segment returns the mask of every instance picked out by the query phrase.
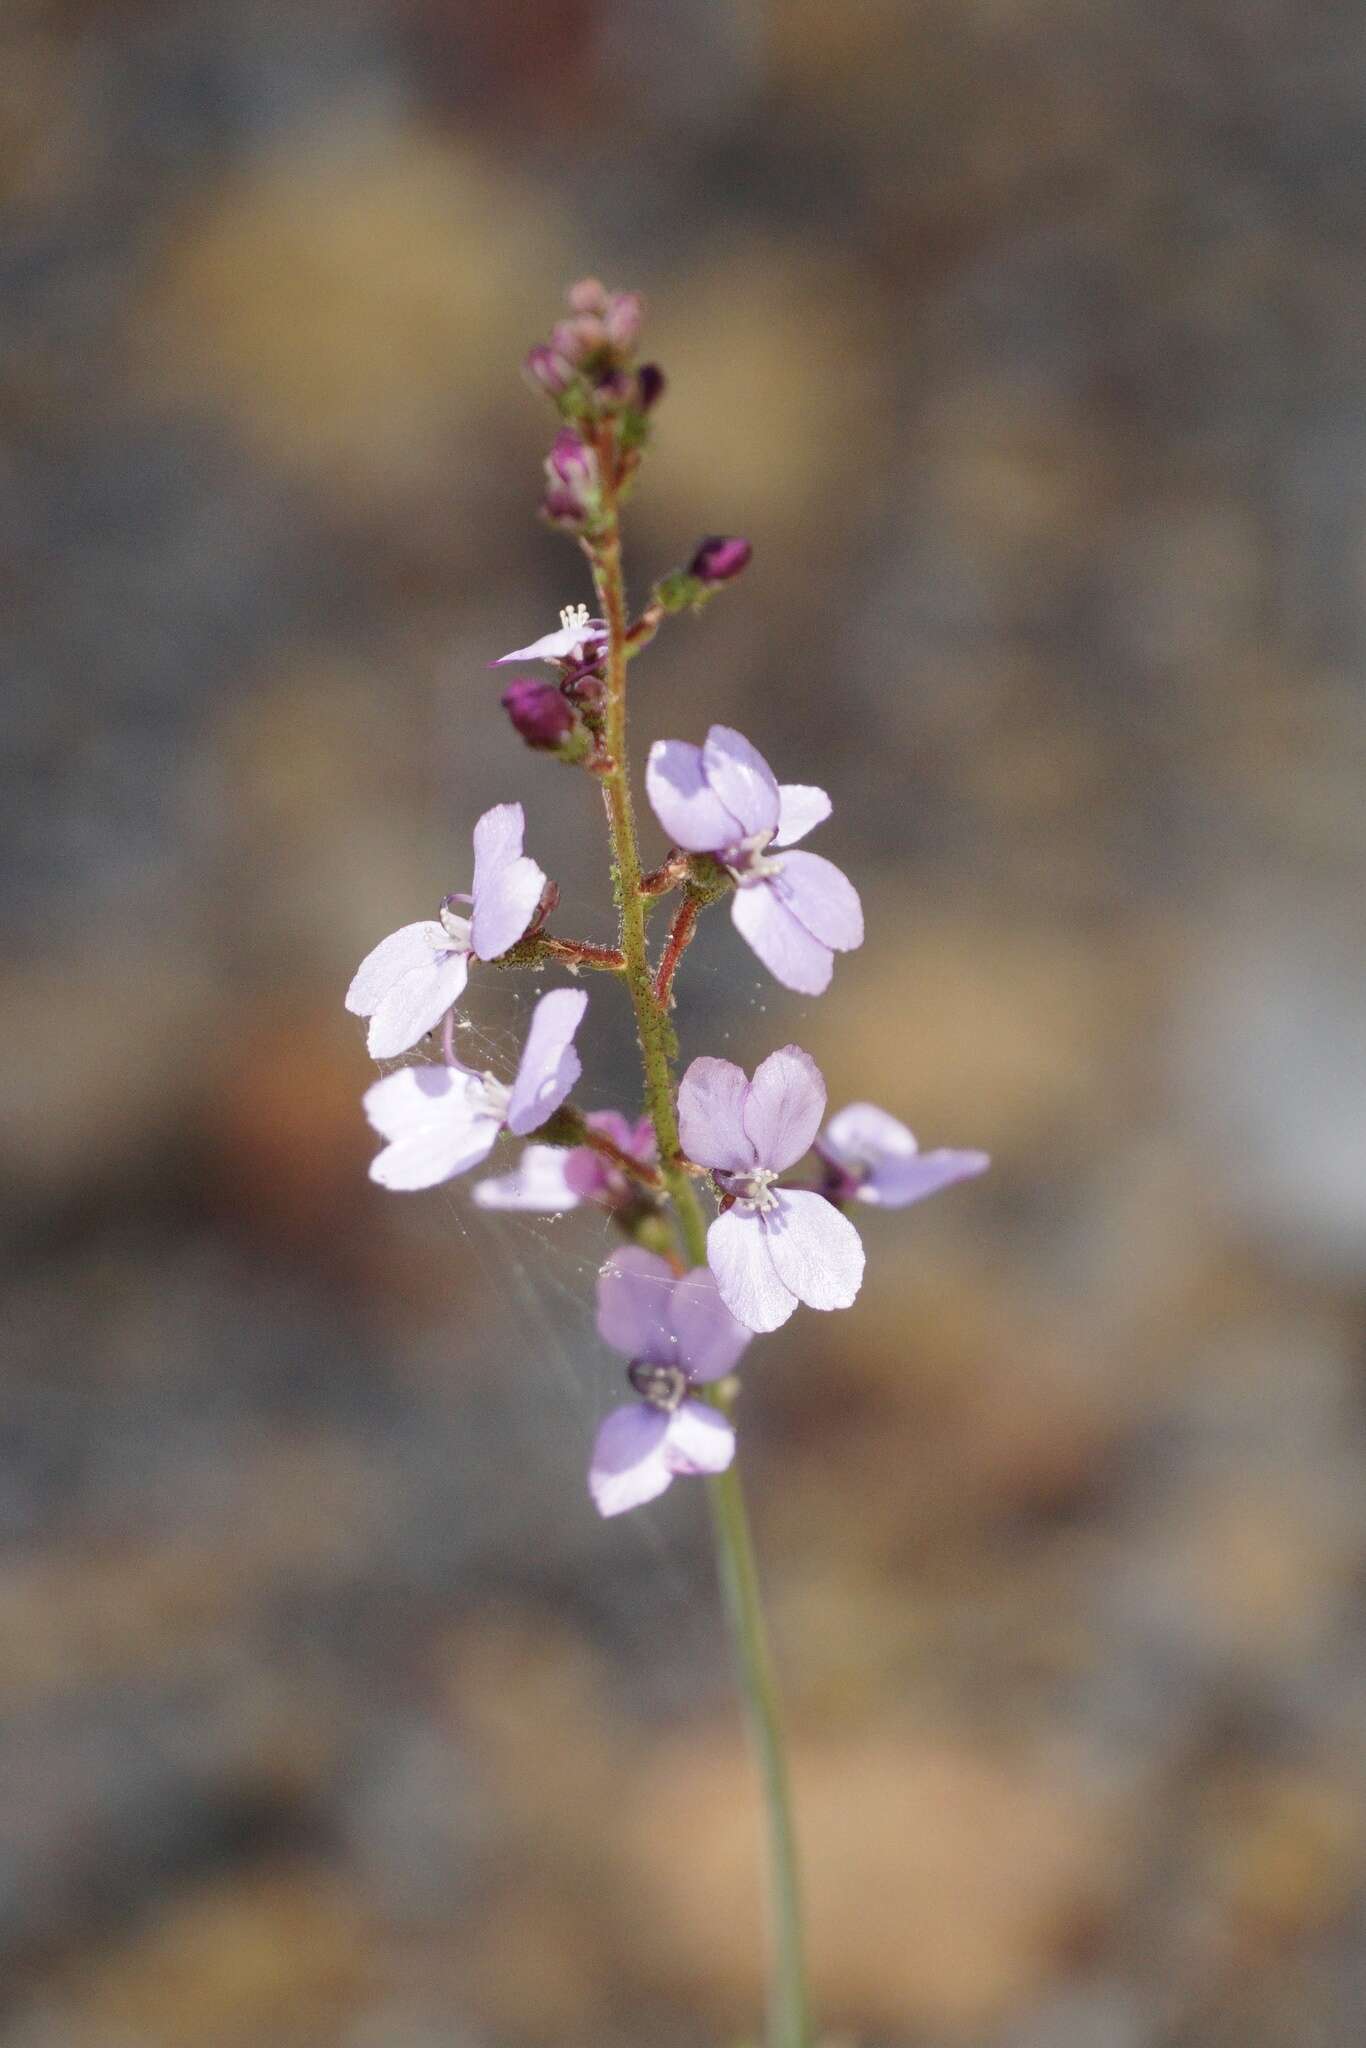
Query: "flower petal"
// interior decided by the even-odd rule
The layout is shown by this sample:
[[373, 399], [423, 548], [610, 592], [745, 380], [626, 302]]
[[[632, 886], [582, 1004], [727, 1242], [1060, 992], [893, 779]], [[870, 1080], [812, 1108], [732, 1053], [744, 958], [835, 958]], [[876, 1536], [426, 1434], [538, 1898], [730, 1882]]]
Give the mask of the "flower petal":
[[559, 988], [549, 992], [537, 1001], [507, 1108], [506, 1121], [508, 1129], [520, 1137], [540, 1127], [566, 1099], [582, 1072], [580, 1059], [573, 1048], [573, 1039], [588, 1005], [586, 993]]
[[735, 1447], [735, 1435], [731, 1423], [715, 1409], [701, 1402], [688, 1399], [669, 1417], [664, 1447], [664, 1458], [669, 1470], [676, 1475], [714, 1474], [725, 1470], [732, 1463]]
[[821, 1137], [821, 1148], [838, 1163], [852, 1169], [870, 1168], [884, 1157], [911, 1157], [918, 1153], [917, 1142], [908, 1128], [887, 1112], [870, 1103], [857, 1102], [844, 1107], [832, 1117]]
[[372, 1013], [367, 1038], [368, 1050], [374, 1059], [392, 1058], [416, 1046], [425, 1035], [437, 1026], [462, 993], [468, 978], [468, 955], [452, 950], [432, 959], [427, 965], [410, 970], [391, 987]]
[[826, 1108], [827, 1093], [823, 1076], [811, 1056], [792, 1044], [769, 1055], [756, 1068], [747, 1094], [742, 1118], [759, 1163], [781, 1173], [807, 1153], [817, 1133]]
[[491, 666], [504, 665], [521, 660], [542, 660], [556, 662], [573, 658], [581, 647], [588, 654], [605, 639], [605, 629], [600, 621], [590, 621], [583, 625], [562, 626], [525, 647], [512, 651], [497, 659]]
[[832, 805], [828, 793], [816, 786], [784, 784], [779, 786], [780, 808], [778, 825], [773, 844], [782, 847], [795, 843], [831, 815]]
[[850, 1220], [820, 1195], [805, 1191], [777, 1190], [777, 1205], [761, 1217], [773, 1268], [783, 1284], [800, 1300], [814, 1309], [831, 1310], [850, 1306], [859, 1291], [864, 1267], [864, 1254], [860, 1236]]
[[756, 1164], [753, 1146], [744, 1129], [743, 1110], [748, 1083], [742, 1069], [726, 1059], [701, 1057], [692, 1061], [681, 1080], [678, 1097], [680, 1136], [684, 1152], [699, 1165], [739, 1172]]
[[473, 831], [475, 858], [471, 936], [474, 954], [482, 960], [495, 960], [523, 935], [535, 914], [547, 877], [536, 863], [523, 855], [524, 813], [520, 803], [498, 805], [481, 816]]
[[488, 1109], [486, 1094], [478, 1078], [438, 1065], [408, 1067], [381, 1079], [365, 1092], [364, 1109], [373, 1127], [390, 1141], [371, 1163], [370, 1177], [387, 1189], [409, 1191], [434, 1186], [481, 1162], [492, 1148], [501, 1125]]
[[828, 987], [833, 971], [833, 954], [780, 901], [768, 879], [737, 889], [731, 903], [731, 917], [736, 928], [770, 972], [784, 986], [800, 994], [819, 995]]
[[550, 1214], [572, 1210], [579, 1205], [580, 1195], [570, 1184], [566, 1169], [571, 1155], [562, 1148], [540, 1145], [527, 1145], [524, 1149], [514, 1170], [508, 1174], [485, 1179], [475, 1184], [471, 1194], [476, 1205], [488, 1209]]
[[605, 1342], [629, 1358], [643, 1358], [657, 1364], [682, 1364], [668, 1315], [676, 1276], [668, 1261], [635, 1245], [616, 1250], [599, 1272], [597, 1286], [597, 1330]]
[[647, 796], [660, 824], [676, 845], [688, 851], [714, 852], [734, 844], [745, 836], [742, 826], [710, 788], [702, 769], [702, 750], [693, 744], [675, 740], [657, 741], [650, 749], [646, 770]]
[[779, 787], [766, 760], [741, 733], [731, 728], [713, 724], [702, 749], [702, 769], [708, 784], [728, 811], [740, 821], [744, 835], [773, 832], [778, 823], [780, 811]]
[[858, 1190], [857, 1199], [873, 1206], [899, 1208], [929, 1196], [961, 1180], [973, 1177], [986, 1170], [990, 1162], [988, 1154], [974, 1150], [941, 1149], [911, 1156], [887, 1156], [877, 1164]]
[[430, 965], [450, 950], [451, 940], [440, 922], [425, 920], [402, 927], [382, 940], [362, 961], [346, 993], [345, 1007], [354, 1014], [369, 1017], [394, 984], [410, 971]]
[[607, 1164], [600, 1154], [587, 1147], [572, 1147], [565, 1155], [564, 1174], [566, 1185], [574, 1191], [580, 1199], [597, 1203], [609, 1201], [612, 1188]]
[[664, 1445], [671, 1418], [661, 1410], [634, 1402], [611, 1412], [600, 1426], [593, 1449], [589, 1472], [589, 1490], [599, 1511], [605, 1518], [627, 1511], [657, 1497], [667, 1489], [673, 1476], [665, 1457]]
[[771, 1257], [765, 1232], [757, 1213], [735, 1207], [712, 1222], [707, 1239], [708, 1260], [723, 1302], [744, 1327], [759, 1334], [777, 1328], [789, 1318], [797, 1304], [795, 1293], [780, 1279]]
[[705, 1267], [693, 1270], [674, 1281], [668, 1317], [676, 1346], [676, 1359], [696, 1382], [719, 1379], [734, 1369], [751, 1340], [752, 1332], [739, 1323], [722, 1301], [711, 1271]]
[[784, 854], [782, 871], [773, 878], [772, 885], [776, 894], [816, 939], [836, 950], [851, 950], [863, 944], [864, 930], [862, 907], [857, 891], [840, 869], [821, 856], [802, 851]]

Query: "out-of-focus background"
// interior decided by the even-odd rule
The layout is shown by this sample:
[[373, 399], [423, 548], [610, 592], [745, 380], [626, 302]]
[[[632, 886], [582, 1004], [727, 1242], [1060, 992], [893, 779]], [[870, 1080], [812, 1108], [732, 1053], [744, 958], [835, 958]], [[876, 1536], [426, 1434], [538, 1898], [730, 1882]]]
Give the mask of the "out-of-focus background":
[[[854, 1313], [800, 1317], [750, 1354], [743, 1436], [791, 1709], [821, 2013], [858, 2048], [1349, 2048], [1366, 2011], [1364, 1330], [1366, 654], [1366, 14], [1274, 0], [536, 0], [9, 4], [0, 23], [0, 572], [4, 746], [3, 1372], [0, 1379], [0, 2041], [17, 2048], [688, 2048], [735, 2040], [757, 2009], [755, 1821], [697, 1488], [604, 1527], [582, 1486], [587, 1444], [618, 1379], [590, 1332], [604, 1223], [482, 1218], [459, 1189], [403, 1200], [372, 1188], [359, 1096], [373, 1071], [340, 994], [363, 951], [467, 881], [472, 818], [491, 800], [524, 799], [535, 853], [565, 886], [564, 930], [611, 933], [592, 789], [518, 746], [484, 664], [590, 593], [575, 551], [533, 520], [551, 417], [517, 372], [578, 274], [642, 288], [671, 389], [632, 524], [636, 592], [714, 529], [753, 538], [753, 569], [703, 620], [675, 623], [635, 674], [637, 733], [695, 736], [721, 716], [836, 800], [819, 844], [862, 884], [870, 938], [818, 1004], [776, 989], [719, 917], [689, 956], [678, 1019], [686, 1053], [809, 1047], [839, 1101], [871, 1094], [934, 1143], [989, 1147], [991, 1176], [900, 1217], [864, 1217], [870, 1275]], [[630, 1048], [617, 991], [594, 985], [587, 1100], [616, 1101]], [[471, 1009], [492, 1058], [521, 1030], [527, 994], [486, 975]]]

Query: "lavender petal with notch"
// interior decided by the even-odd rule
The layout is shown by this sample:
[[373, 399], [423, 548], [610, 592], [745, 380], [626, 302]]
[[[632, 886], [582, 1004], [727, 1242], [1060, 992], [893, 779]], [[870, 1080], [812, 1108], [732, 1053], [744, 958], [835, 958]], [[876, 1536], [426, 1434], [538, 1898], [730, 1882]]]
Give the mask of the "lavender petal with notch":
[[681, 1364], [669, 1316], [676, 1277], [668, 1260], [635, 1245], [616, 1249], [597, 1275], [597, 1329], [604, 1342], [630, 1359], [638, 1358], [665, 1365]]
[[783, 854], [781, 872], [771, 878], [769, 885], [780, 901], [822, 945], [837, 950], [852, 950], [863, 944], [864, 928], [861, 902], [857, 892], [840, 869], [821, 856], [800, 850]]
[[599, 1512], [606, 1518], [625, 1512], [658, 1497], [669, 1487], [674, 1474], [667, 1460], [665, 1447], [671, 1418], [662, 1411], [638, 1402], [614, 1409], [599, 1427], [590, 1462], [588, 1487]]
[[669, 1310], [669, 1321], [676, 1348], [677, 1361], [684, 1366], [693, 1382], [709, 1382], [724, 1377], [735, 1369], [754, 1334], [737, 1321], [722, 1301], [713, 1275], [708, 1267], [699, 1267], [675, 1279]]
[[348, 989], [344, 1003], [352, 1013], [370, 1018], [367, 1047], [374, 1058], [392, 1058], [414, 1047], [439, 1022], [464, 989], [468, 973], [466, 955], [438, 921], [426, 920], [403, 927], [386, 937], [364, 958]]
[[748, 1085], [742, 1068], [725, 1059], [703, 1056], [691, 1062], [681, 1081], [678, 1097], [680, 1136], [684, 1151], [696, 1164], [729, 1171], [743, 1171], [756, 1165], [755, 1150], [744, 1126], [744, 1108]]
[[508, 1130], [523, 1137], [544, 1124], [571, 1092], [583, 1069], [572, 1043], [587, 1007], [588, 997], [580, 991], [555, 989], [542, 996], [536, 1005], [505, 1115]]
[[691, 852], [719, 852], [744, 838], [744, 829], [710, 786], [704, 771], [702, 748], [679, 740], [661, 740], [651, 746], [646, 767], [647, 797], [661, 826], [676, 846]]
[[737, 889], [731, 900], [732, 923], [776, 980], [788, 989], [800, 994], [819, 995], [828, 987], [833, 973], [833, 951], [816, 938], [764, 881]]
[[742, 1113], [743, 1127], [753, 1147], [755, 1159], [767, 1168], [781, 1173], [793, 1165], [811, 1148], [825, 1111], [827, 1092], [822, 1074], [811, 1056], [793, 1044], [769, 1054], [756, 1068], [748, 1087]]
[[672, 1475], [711, 1475], [726, 1470], [734, 1457], [735, 1439], [731, 1423], [714, 1408], [696, 1400], [685, 1399], [669, 1419], [664, 1445], [665, 1461]]
[[482, 815], [474, 829], [473, 840], [475, 857], [471, 937], [474, 954], [484, 961], [496, 960], [523, 936], [534, 916], [547, 881], [543, 870], [522, 852], [525, 825], [523, 808], [519, 802], [496, 806]]
[[832, 804], [827, 792], [816, 786], [779, 784], [780, 809], [777, 830], [772, 844], [783, 847], [794, 844], [831, 815]]
[[787, 1321], [797, 1307], [797, 1296], [777, 1274], [762, 1221], [756, 1212], [736, 1207], [717, 1217], [707, 1232], [708, 1261], [724, 1304], [744, 1327], [758, 1334], [772, 1331]]
[[771, 833], [777, 828], [780, 812], [779, 786], [766, 760], [741, 733], [725, 726], [713, 725], [709, 730], [702, 751], [702, 772], [710, 789], [731, 816], [739, 821], [742, 837]]
[[770, 1258], [778, 1278], [798, 1300], [816, 1310], [835, 1310], [850, 1306], [858, 1294], [866, 1257], [855, 1225], [819, 1193], [799, 1190], [778, 1190], [775, 1207], [761, 1216]]
[[392, 1058], [415, 1047], [428, 1032], [434, 1030], [462, 993], [468, 980], [468, 955], [462, 950], [450, 949], [432, 959], [430, 965], [403, 974], [376, 1007], [370, 1019], [366, 1046], [374, 1059]]

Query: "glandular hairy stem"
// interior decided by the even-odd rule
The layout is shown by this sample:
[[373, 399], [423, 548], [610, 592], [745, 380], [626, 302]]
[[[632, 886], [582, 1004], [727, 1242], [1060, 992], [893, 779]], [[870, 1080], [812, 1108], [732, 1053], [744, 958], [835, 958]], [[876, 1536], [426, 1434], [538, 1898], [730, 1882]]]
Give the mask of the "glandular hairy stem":
[[[670, 1062], [673, 1036], [667, 1015], [674, 971], [692, 931], [697, 907], [681, 906], [657, 981], [652, 976], [646, 945], [646, 908], [629, 776], [627, 709], [628, 627], [622, 568], [616, 452], [610, 425], [597, 434], [596, 449], [603, 481], [600, 520], [586, 546], [608, 638], [603, 739], [610, 766], [600, 774], [613, 856], [613, 877], [620, 923], [619, 940], [641, 1053], [646, 1104], [656, 1133], [662, 1175], [673, 1204], [687, 1267], [705, 1264], [707, 1227], [697, 1190], [681, 1156], [675, 1092]], [[776, 1682], [764, 1624], [756, 1560], [738, 1470], [707, 1479], [722, 1591], [763, 1799], [769, 1881], [770, 1957], [766, 2048], [810, 2048], [796, 1845]], [[731, 1392], [717, 1389], [714, 1404], [729, 1411]]]

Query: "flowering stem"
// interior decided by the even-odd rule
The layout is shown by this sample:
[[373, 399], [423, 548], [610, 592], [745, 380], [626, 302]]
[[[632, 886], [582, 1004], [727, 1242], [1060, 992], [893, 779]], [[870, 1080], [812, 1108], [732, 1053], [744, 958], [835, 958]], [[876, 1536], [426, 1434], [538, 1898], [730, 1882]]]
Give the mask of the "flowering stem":
[[[634, 1007], [648, 1110], [654, 1125], [662, 1175], [672, 1198], [689, 1267], [706, 1264], [706, 1222], [695, 1186], [682, 1160], [670, 1058], [674, 1042], [666, 1010], [674, 970], [690, 935], [699, 904], [685, 920], [690, 898], [679, 908], [656, 985], [646, 947], [646, 909], [629, 778], [626, 725], [628, 635], [618, 511], [618, 475], [612, 429], [607, 425], [595, 437], [602, 484], [602, 516], [586, 546], [608, 638], [603, 736], [611, 765], [602, 774], [626, 981]], [[771, 1945], [767, 2029], [768, 2048], [809, 2048], [810, 2033], [803, 1963], [799, 1889], [787, 1767], [774, 1673], [763, 1621], [756, 1561], [738, 1471], [734, 1466], [708, 1481], [719, 1573], [765, 1806], [771, 1916]]]
[[689, 893], [678, 907], [654, 981], [654, 997], [657, 1005], [663, 1012], [671, 1008], [673, 979], [682, 955], [693, 936], [702, 901], [697, 895]]

